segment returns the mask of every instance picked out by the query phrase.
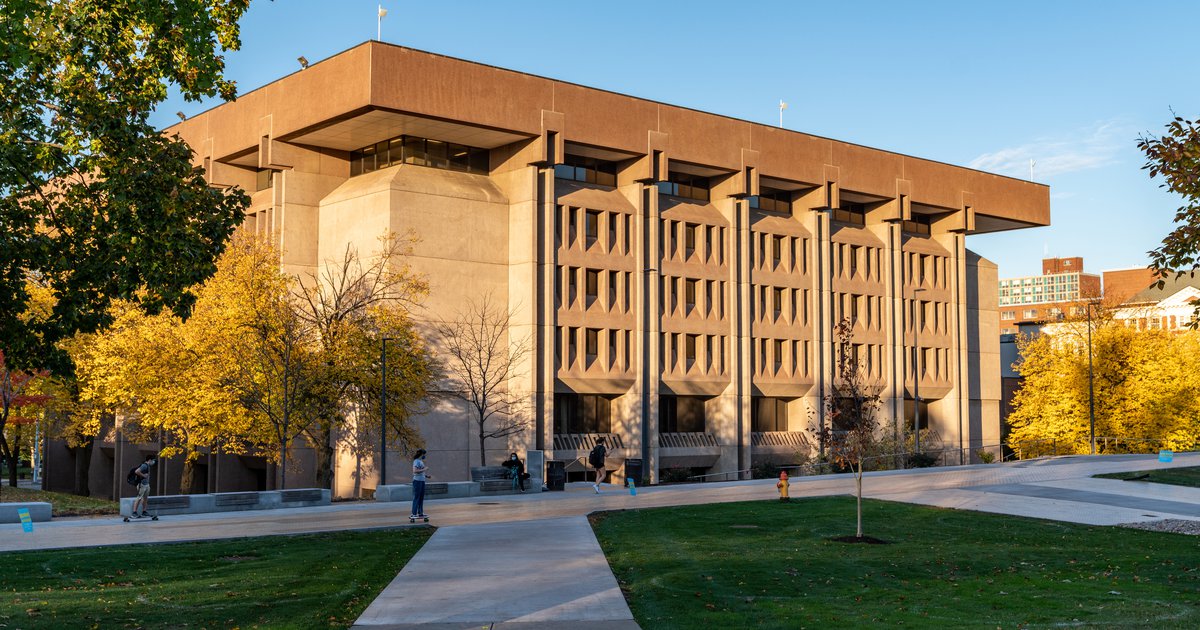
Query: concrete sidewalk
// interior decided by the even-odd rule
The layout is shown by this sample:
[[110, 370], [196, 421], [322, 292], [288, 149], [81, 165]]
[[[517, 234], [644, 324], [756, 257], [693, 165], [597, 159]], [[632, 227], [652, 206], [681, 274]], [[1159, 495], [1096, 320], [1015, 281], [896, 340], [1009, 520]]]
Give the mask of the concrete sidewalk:
[[572, 627], [627, 629], [638, 628], [585, 516], [577, 516], [531, 522], [457, 526], [439, 529], [393, 581], [356, 621], [355, 628], [551, 628]]

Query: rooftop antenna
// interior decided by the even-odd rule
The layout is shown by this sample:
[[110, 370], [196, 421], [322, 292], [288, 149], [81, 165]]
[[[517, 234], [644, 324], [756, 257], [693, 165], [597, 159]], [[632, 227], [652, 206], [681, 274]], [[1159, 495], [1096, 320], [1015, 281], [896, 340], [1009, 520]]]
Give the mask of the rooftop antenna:
[[388, 11], [382, 7], [380, 3], [377, 10], [377, 41], [381, 41], [381, 22], [383, 18], [387, 15]]
[[784, 110], [788, 107], [787, 103], [780, 99], [779, 104], [779, 127], [783, 129], [783, 114]]

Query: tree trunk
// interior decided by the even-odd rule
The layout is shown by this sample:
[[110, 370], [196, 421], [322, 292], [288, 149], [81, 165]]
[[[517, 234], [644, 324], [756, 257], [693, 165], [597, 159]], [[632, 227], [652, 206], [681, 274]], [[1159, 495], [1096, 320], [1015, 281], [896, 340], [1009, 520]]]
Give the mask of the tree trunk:
[[2, 432], [0, 432], [0, 457], [3, 457], [8, 465], [8, 469], [9, 485], [13, 487], [17, 487], [17, 460], [16, 453], [13, 453], [9, 446], [8, 442]]
[[90, 465], [93, 453], [94, 438], [90, 438], [80, 446], [71, 449], [75, 455], [75, 465], [73, 494], [81, 496], [90, 496], [90, 486], [89, 482], [90, 470]]
[[316, 487], [324, 489], [332, 489], [332, 469], [334, 453], [332, 442], [332, 428], [326, 427], [317, 431], [318, 440], [315, 445], [316, 451]]
[[862, 486], [863, 464], [861, 460], [859, 460], [856, 475], [857, 516], [857, 520], [856, 537], [863, 538], [862, 515]]
[[480, 454], [480, 466], [486, 466], [485, 444], [486, 438], [483, 429], [483, 425], [481, 421], [480, 426], [479, 440]]
[[187, 453], [184, 458], [181, 471], [180, 482], [180, 492], [183, 494], [194, 494], [195, 468], [192, 453]]

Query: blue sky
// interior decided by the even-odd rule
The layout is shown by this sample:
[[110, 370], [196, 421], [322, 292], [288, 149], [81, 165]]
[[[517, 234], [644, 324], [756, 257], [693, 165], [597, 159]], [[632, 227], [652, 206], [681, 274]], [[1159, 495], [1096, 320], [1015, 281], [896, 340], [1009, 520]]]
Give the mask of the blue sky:
[[[1030, 159], [1035, 159], [1034, 180], [1051, 185], [1051, 227], [969, 237], [968, 247], [999, 264], [1001, 278], [1039, 273], [1042, 256], [1083, 256], [1088, 272], [1141, 266], [1168, 230], [1179, 202], [1146, 176], [1135, 141], [1140, 133], [1159, 133], [1174, 111], [1187, 118], [1200, 117], [1200, 40], [1193, 31], [1200, 18], [1200, 2], [1190, 1], [822, 2], [605, 1], [601, 2], [463, 1], [419, 2], [384, 0], [383, 41], [767, 124], [778, 124], [778, 101], [786, 100], [785, 128], [1027, 179]], [[227, 73], [243, 93], [296, 70], [300, 54], [314, 62], [375, 37], [377, 0], [255, 0], [242, 23], [242, 50], [227, 55]], [[162, 106], [153, 120], [162, 127], [176, 122], [176, 110], [192, 116], [214, 104], [172, 100]]]

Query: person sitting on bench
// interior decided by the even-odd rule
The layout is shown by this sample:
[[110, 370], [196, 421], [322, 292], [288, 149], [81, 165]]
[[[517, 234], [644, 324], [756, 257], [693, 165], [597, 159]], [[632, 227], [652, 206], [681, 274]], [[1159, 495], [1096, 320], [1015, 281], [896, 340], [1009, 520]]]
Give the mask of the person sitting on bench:
[[525, 481], [531, 476], [525, 472], [525, 464], [520, 460], [514, 451], [508, 460], [504, 461], [501, 465], [509, 469], [510, 478], [514, 478], [519, 486], [521, 492], [525, 492]]

